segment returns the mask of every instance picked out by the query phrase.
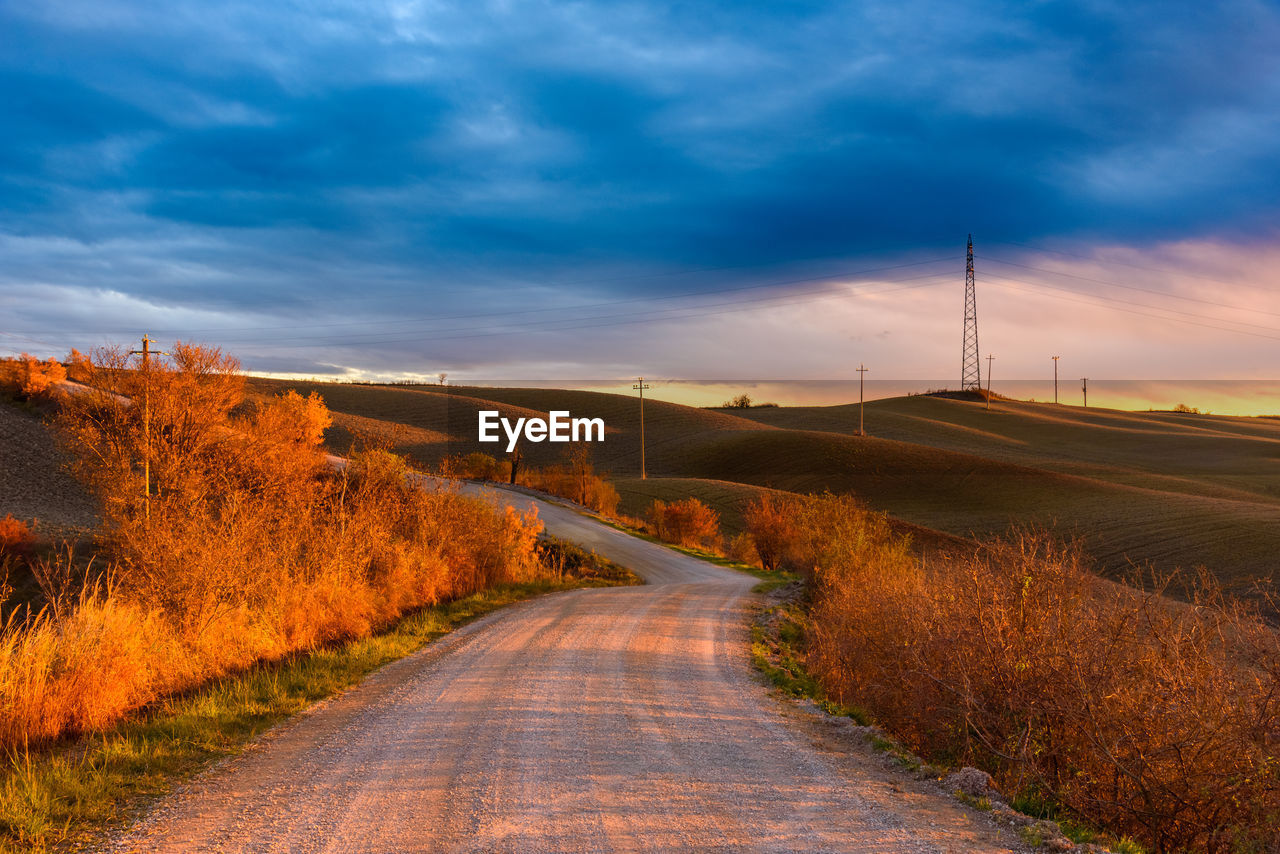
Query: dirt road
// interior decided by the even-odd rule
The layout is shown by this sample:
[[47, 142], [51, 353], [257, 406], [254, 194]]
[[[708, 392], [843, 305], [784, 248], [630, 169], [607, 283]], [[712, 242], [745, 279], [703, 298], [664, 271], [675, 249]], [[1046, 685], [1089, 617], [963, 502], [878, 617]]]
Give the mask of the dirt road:
[[[558, 505], [536, 502], [548, 529], [630, 567], [650, 582], [642, 587], [574, 591], [529, 601], [482, 619], [376, 674], [359, 687], [268, 735], [257, 748], [221, 766], [166, 801], [108, 848], [113, 851], [396, 852], [421, 851], [764, 851], [957, 852], [1009, 850], [985, 819], [882, 768], [875, 760], [835, 751], [752, 677], [744, 618], [754, 580], [628, 536]], [[517, 506], [531, 502], [523, 496], [508, 496]]]

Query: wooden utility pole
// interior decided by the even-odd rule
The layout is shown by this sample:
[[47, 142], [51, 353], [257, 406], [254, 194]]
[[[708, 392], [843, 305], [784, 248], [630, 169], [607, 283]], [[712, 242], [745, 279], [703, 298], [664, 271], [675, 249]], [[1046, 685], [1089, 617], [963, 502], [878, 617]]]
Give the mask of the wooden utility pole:
[[860, 362], [860, 367], [857, 369], [860, 374], [860, 395], [859, 426], [859, 436], [866, 436], [864, 426], [864, 382], [865, 374], [868, 370]]
[[1082, 385], [1083, 399], [1084, 407], [1087, 408], [1087, 386], [1088, 378], [1082, 378]]
[[144, 510], [145, 518], [149, 520], [151, 437], [150, 434], [149, 375], [150, 355], [168, 355], [161, 351], [155, 351], [151, 349], [151, 344], [156, 343], [145, 334], [141, 340], [142, 350], [129, 351], [131, 355], [141, 355], [144, 386], [143, 393], [144, 468]]
[[644, 409], [643, 404], [644, 398], [643, 391], [651, 387], [644, 382], [644, 378], [642, 376], [638, 378], [637, 383], [633, 385], [633, 389], [639, 391], [640, 399], [640, 429], [641, 451], [641, 475], [642, 479], [647, 479], [645, 459]]
[[1057, 405], [1059, 401], [1058, 388], [1058, 364], [1059, 356], [1056, 355], [1051, 357], [1054, 363], [1054, 388], [1055, 394], [1054, 401]]
[[987, 358], [988, 362], [987, 386], [986, 405], [986, 409], [990, 410], [991, 390], [991, 366], [994, 359], [994, 354], [989, 354]]

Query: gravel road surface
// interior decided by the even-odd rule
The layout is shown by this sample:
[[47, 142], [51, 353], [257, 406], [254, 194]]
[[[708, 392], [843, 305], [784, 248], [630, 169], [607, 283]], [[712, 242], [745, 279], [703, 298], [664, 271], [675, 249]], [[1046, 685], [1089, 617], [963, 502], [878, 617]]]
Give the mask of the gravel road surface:
[[106, 850], [185, 852], [412, 852], [798, 851], [919, 852], [1008, 851], [1011, 846], [983, 817], [885, 767], [873, 753], [832, 744], [816, 723], [772, 696], [754, 676], [748, 656], [747, 613], [754, 579], [634, 538], [558, 505], [504, 492], [502, 499], [521, 507], [535, 502], [550, 532], [594, 549], [644, 576], [648, 586], [571, 591], [521, 603], [466, 626], [269, 734], [244, 755], [222, 764], [158, 805]]

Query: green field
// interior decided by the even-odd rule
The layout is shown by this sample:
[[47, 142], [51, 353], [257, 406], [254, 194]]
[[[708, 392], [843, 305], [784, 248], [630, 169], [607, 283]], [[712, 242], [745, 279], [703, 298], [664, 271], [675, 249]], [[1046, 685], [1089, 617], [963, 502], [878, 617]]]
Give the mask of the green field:
[[[1027, 523], [1048, 527], [1064, 538], [1079, 538], [1104, 573], [1119, 574], [1136, 564], [1164, 570], [1205, 566], [1234, 590], [1247, 591], [1256, 581], [1273, 579], [1280, 550], [1280, 420], [1158, 412], [1131, 412], [996, 400], [988, 411], [978, 400], [920, 396], [875, 401], [866, 405], [867, 438], [856, 436], [858, 405], [714, 411], [646, 400], [645, 415], [648, 481], [639, 481], [639, 407], [636, 398], [565, 390], [365, 386], [252, 380], [252, 389], [268, 394], [286, 387], [319, 391], [336, 415], [329, 442], [344, 452], [354, 432], [374, 433], [429, 466], [449, 454], [496, 448], [476, 443], [476, 411], [494, 407], [509, 417], [565, 409], [577, 415], [605, 418], [607, 440], [594, 450], [597, 467], [612, 474], [623, 498], [622, 511], [639, 516], [650, 501], [695, 494], [717, 509], [731, 532], [740, 526], [740, 505], [761, 488], [806, 492], [828, 490], [851, 493], [906, 524], [962, 537], [984, 537]], [[538, 466], [561, 460], [565, 446], [525, 444], [525, 459]]]

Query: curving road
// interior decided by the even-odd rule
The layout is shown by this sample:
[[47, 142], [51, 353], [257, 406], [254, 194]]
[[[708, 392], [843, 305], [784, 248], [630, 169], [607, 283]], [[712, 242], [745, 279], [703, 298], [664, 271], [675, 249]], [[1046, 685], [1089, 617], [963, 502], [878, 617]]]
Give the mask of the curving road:
[[897, 852], [1010, 850], [983, 818], [884, 769], [876, 760], [835, 748], [752, 678], [745, 624], [752, 579], [626, 535], [562, 506], [504, 492], [502, 500], [521, 506], [535, 503], [550, 532], [598, 551], [645, 577], [648, 586], [574, 591], [528, 601], [488, 616], [381, 670], [358, 687], [267, 735], [256, 748], [216, 769], [168, 799], [107, 847], [112, 851], [227, 852], [591, 851], [830, 851]]

